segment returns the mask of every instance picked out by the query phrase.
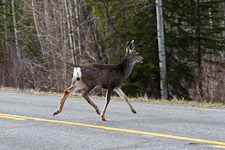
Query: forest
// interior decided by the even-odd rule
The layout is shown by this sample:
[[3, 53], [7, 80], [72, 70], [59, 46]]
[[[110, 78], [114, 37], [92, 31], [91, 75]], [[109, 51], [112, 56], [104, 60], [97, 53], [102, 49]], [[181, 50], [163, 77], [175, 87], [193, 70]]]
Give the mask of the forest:
[[[74, 66], [81, 64], [90, 63], [115, 64], [120, 63], [124, 56], [125, 52], [125, 43], [135, 39], [135, 50], [145, 59], [144, 63], [135, 65], [132, 74], [122, 87], [123, 91], [130, 97], [137, 97], [160, 98], [160, 78], [158, 48], [156, 8], [156, 4], [155, 0], [0, 0], [0, 86], [5, 87], [12, 87], [22, 89], [33, 89], [41, 91], [61, 92], [70, 85]], [[204, 102], [214, 102], [225, 103], [225, 0], [162, 0], [162, 6], [163, 14], [167, 77], [166, 81], [168, 90], [169, 100], [174, 98]], [[106, 91], [97, 89], [91, 94], [102, 95]]]

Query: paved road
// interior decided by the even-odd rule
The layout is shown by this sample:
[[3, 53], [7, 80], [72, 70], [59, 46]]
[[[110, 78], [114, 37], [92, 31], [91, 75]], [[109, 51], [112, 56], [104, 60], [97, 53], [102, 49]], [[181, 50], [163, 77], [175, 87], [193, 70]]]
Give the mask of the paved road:
[[[111, 101], [106, 112], [106, 121], [102, 121], [89, 104], [83, 98], [68, 98], [65, 104], [63, 112], [56, 116], [52, 116], [53, 112], [57, 109], [59, 103], [60, 97], [56, 96], [43, 95], [19, 93], [0, 92], [0, 150], [24, 150], [29, 149], [36, 150], [82, 150], [80, 149], [89, 150], [93, 149], [106, 150], [125, 150], [129, 149], [134, 150], [193, 150], [216, 149], [225, 149], [225, 109], [212, 109], [191, 107], [173, 106], [154, 104], [143, 102], [133, 102], [131, 103], [138, 113], [136, 114], [131, 113], [127, 104], [123, 101]], [[104, 100], [93, 100], [101, 110], [104, 105]]]

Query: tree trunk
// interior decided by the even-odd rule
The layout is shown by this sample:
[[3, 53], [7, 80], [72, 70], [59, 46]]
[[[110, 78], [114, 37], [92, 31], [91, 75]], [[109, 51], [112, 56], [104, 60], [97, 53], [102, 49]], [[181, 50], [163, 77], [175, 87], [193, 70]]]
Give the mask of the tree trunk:
[[21, 58], [21, 53], [19, 49], [19, 44], [18, 35], [17, 26], [16, 17], [14, 5], [14, 0], [11, 0], [12, 10], [13, 21], [14, 29], [15, 43], [17, 58], [18, 62]]
[[36, 13], [37, 9], [36, 11], [37, 7], [36, 9], [36, 4], [35, 0], [32, 0], [32, 5], [31, 3], [33, 14], [34, 22], [37, 34], [37, 36], [39, 40], [40, 45], [42, 53], [42, 56], [44, 60], [45, 58], [45, 51], [42, 40], [41, 35], [42, 37], [41, 31], [40, 33], [40, 28], [38, 20]]
[[[3, 0], [3, 6], [4, 20], [4, 28], [5, 34], [4, 32], [5, 37], [4, 35], [5, 42], [5, 46], [6, 52], [4, 54], [4, 61], [7, 62], [6, 59], [7, 61], [7, 55], [9, 54], [9, 50], [8, 37], [7, 26], [7, 22], [6, 11], [7, 13], [6, 9], [5, 4], [6, 6], [5, 0]], [[5, 77], [6, 71], [6, 63], [3, 64], [2, 77], [3, 77], [2, 82], [3, 88], [5, 85], [5, 81], [6, 79], [5, 80], [6, 75]]]
[[156, 5], [157, 23], [157, 27], [158, 43], [159, 59], [160, 77], [160, 82], [161, 98], [164, 99], [168, 99], [167, 87], [166, 80], [166, 60], [164, 44], [164, 35], [163, 20], [162, 5], [162, 1], [160, 0], [156, 0]]
[[53, 55], [51, 35], [51, 32], [49, 20], [49, 13], [48, 11], [50, 6], [49, 5], [49, 1], [44, 1], [44, 7], [45, 5], [44, 14], [45, 14], [44, 18], [46, 26], [46, 38], [45, 42], [46, 46], [47, 59], [48, 69], [50, 70], [49, 75], [50, 87], [50, 91], [52, 90], [53, 86], [53, 81], [52, 68], [54, 68], [54, 64], [53, 62], [55, 61], [52, 61], [52, 58], [54, 58]]
[[54, 4], [53, 9], [54, 26], [57, 28], [53, 31], [55, 32], [55, 37], [56, 39], [54, 43], [57, 43], [54, 45], [57, 45], [53, 52], [54, 53], [53, 55], [54, 71], [56, 74], [56, 81], [57, 91], [58, 93], [61, 92], [60, 89], [61, 86], [59, 77], [58, 73], [59, 71], [57, 70], [57, 66], [59, 62], [57, 62], [57, 59], [56, 61], [58, 51], [62, 49], [60, 45], [64, 44], [63, 43], [63, 42], [60, 38], [58, 32], [60, 32], [56, 29], [58, 29], [57, 14], [56, 8]]
[[4, 32], [5, 38], [4, 36], [5, 40], [5, 46], [7, 54], [9, 51], [8, 35], [7, 28], [8, 28], [7, 25], [7, 19], [6, 14], [7, 10], [6, 12], [6, 6], [5, 8], [6, 3], [5, 0], [3, 0], [3, 5], [4, 19], [4, 28], [5, 34]]
[[124, 44], [126, 44], [127, 40], [126, 39], [126, 24], [127, 20], [125, 14], [126, 14], [125, 10], [126, 12], [125, 7], [126, 3], [125, 5], [121, 0], [119, 2], [120, 12], [122, 17], [123, 23], [123, 32], [124, 38], [123, 36], [124, 40]]
[[[202, 100], [204, 96], [203, 89], [202, 80], [203, 80], [202, 76], [203, 78], [202, 71], [202, 55], [201, 42], [200, 35], [201, 37], [200, 32], [201, 32], [200, 27], [201, 26], [197, 25], [196, 34], [197, 32], [197, 55], [198, 63], [197, 61], [198, 65], [198, 81], [199, 95], [201, 100]], [[200, 4], [199, 0], [197, 0], [197, 18], [200, 23], [200, 15], [199, 2]]]
[[20, 74], [21, 68], [20, 61], [21, 57], [21, 53], [19, 49], [18, 33], [17, 28], [17, 24], [15, 11], [14, 4], [14, 0], [11, 0], [12, 10], [13, 21], [14, 31], [15, 42], [16, 54], [16, 60], [14, 60], [13, 73], [15, 85], [15, 87], [18, 87], [19, 86], [18, 82], [18, 78]]
[[[67, 62], [67, 38], [66, 27], [65, 14], [65, 10], [63, 10], [65, 9], [61, 10], [60, 15], [60, 30], [63, 43], [62, 42], [62, 47], [61, 54], [63, 62]], [[66, 63], [63, 63], [63, 70], [62, 79], [63, 91], [67, 86], [67, 67]]]
[[[224, 19], [225, 17], [225, 2], [223, 2], [224, 15]], [[224, 59], [225, 55], [225, 51], [224, 49], [222, 56]], [[223, 21], [223, 27], [225, 27], [225, 19]], [[223, 31], [223, 36], [225, 39], [225, 31]]]
[[69, 36], [69, 41], [72, 58], [73, 65], [74, 63], [76, 66], [76, 61], [74, 52], [74, 48], [73, 43], [74, 45], [73, 41], [72, 32], [70, 19], [73, 19], [71, 18], [70, 18], [70, 14], [68, 8], [69, 10], [68, 1], [70, 0], [64, 0], [65, 9], [66, 13], [67, 23], [68, 30], [69, 34], [68, 32]]
[[81, 63], [82, 58], [83, 54], [82, 43], [81, 30], [80, 19], [79, 4], [80, 3], [79, 0], [74, 0], [75, 6], [75, 12], [76, 20], [77, 30], [78, 40], [79, 54], [79, 62]]

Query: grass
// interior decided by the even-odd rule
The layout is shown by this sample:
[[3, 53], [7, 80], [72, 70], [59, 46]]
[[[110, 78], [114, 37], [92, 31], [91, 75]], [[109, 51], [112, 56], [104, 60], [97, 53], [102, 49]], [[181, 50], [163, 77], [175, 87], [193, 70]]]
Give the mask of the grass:
[[[147, 102], [157, 104], [172, 105], [181, 106], [196, 107], [213, 108], [225, 108], [225, 104], [221, 103], [204, 102], [200, 102], [188, 100], [180, 99], [175, 98], [170, 100], [156, 99], [152, 99], [154, 98], [149, 99], [146, 97], [141, 97], [137, 98], [131, 97], [130, 96], [129, 101], [134, 102]], [[0, 87], [0, 91], [12, 92], [19, 93], [37, 94], [47, 95], [62, 96], [62, 93], [51, 92], [47, 92], [31, 89], [23, 89], [4, 87]], [[116, 96], [113, 96], [112, 95], [111, 100], [116, 101], [123, 101], [120, 97]], [[90, 97], [94, 99], [100, 99], [104, 100], [105, 98], [104, 96], [98, 97], [100, 96], [96, 96], [92, 95]], [[79, 95], [70, 95], [70, 97], [82, 97], [80, 93]]]

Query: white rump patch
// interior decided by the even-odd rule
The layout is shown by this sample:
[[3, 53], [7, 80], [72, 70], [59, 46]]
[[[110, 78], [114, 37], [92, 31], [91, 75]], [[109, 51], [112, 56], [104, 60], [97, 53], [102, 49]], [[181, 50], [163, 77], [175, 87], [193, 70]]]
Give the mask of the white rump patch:
[[74, 68], [73, 77], [79, 81], [80, 80], [82, 75], [81, 68], [80, 67], [76, 67]]

